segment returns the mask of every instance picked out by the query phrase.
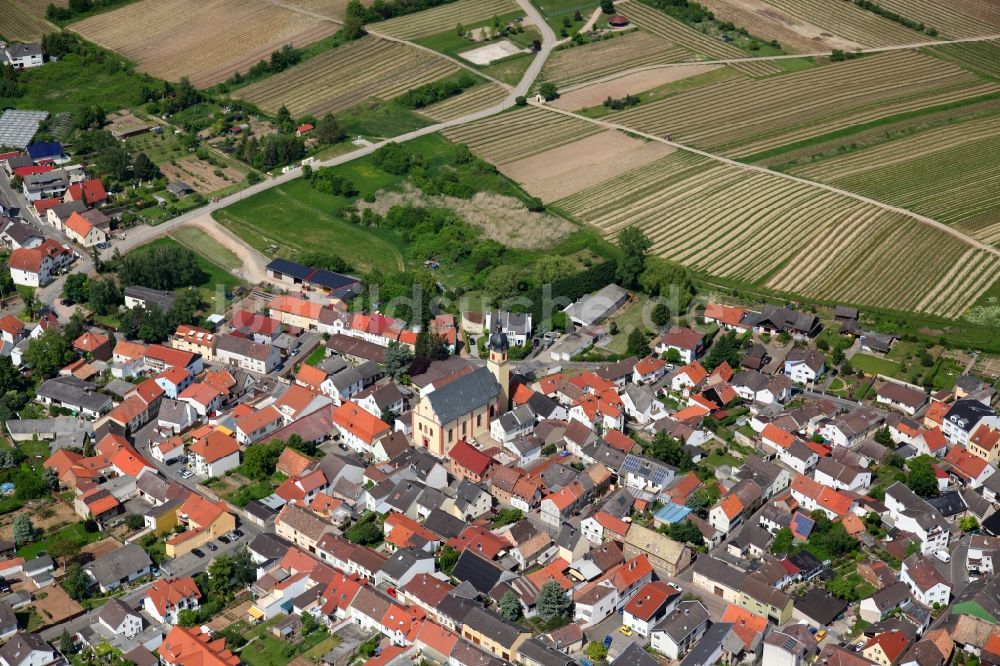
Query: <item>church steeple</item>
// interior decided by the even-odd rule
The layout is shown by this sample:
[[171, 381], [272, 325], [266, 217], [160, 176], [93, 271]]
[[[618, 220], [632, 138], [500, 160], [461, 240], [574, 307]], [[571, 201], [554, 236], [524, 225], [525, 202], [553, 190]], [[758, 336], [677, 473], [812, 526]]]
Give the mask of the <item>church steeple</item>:
[[498, 324], [495, 330], [490, 336], [488, 347], [489, 354], [487, 366], [500, 386], [501, 394], [501, 412], [504, 412], [510, 408], [509, 399], [510, 373], [508, 365], [508, 358], [509, 342], [507, 337]]

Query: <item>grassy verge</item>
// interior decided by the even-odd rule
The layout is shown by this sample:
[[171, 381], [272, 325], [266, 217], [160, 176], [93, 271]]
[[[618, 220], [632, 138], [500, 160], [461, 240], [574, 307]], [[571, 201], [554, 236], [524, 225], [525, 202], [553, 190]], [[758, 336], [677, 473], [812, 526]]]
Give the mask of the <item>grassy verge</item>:
[[20, 548], [17, 552], [17, 556], [26, 559], [31, 559], [43, 552], [48, 552], [52, 544], [62, 539], [71, 539], [79, 543], [81, 547], [99, 540], [105, 536], [101, 531], [87, 532], [84, 528], [83, 522], [70, 525], [55, 533], [49, 535], [44, 539]]

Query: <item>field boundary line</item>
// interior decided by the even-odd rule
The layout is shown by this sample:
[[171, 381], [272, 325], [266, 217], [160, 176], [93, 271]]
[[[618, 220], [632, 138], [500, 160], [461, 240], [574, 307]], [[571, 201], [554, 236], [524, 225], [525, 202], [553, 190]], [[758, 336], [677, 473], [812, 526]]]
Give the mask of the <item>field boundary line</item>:
[[531, 100], [530, 105], [556, 113], [581, 119], [607, 128], [629, 133], [732, 166], [742, 169], [767, 174], [845, 196], [855, 200], [877, 206], [885, 210], [906, 215], [924, 224], [955, 237], [973, 247], [987, 251], [1000, 259], [1000, 250], [982, 242], [948, 225], [918, 213], [830, 185], [771, 170], [767, 168], [741, 162], [683, 144], [667, 140], [661, 137], [605, 120], [588, 117]]
[[[698, 65], [727, 65], [751, 62], [758, 62], [775, 61], [815, 57], [828, 57], [832, 55], [832, 51], [817, 52], [756, 57], [750, 56], [744, 58], [697, 60], [674, 63], [661, 63], [632, 68], [608, 75], [589, 81], [561, 88], [559, 93], [567, 93], [594, 85], [608, 82], [634, 74], [660, 69]], [[963, 43], [973, 43], [1000, 39], [1000, 34], [931, 42], [921, 42], [899, 45], [866, 48], [850, 51], [859, 54], [872, 54]]]
[[368, 34], [372, 36], [386, 41], [400, 43], [431, 54], [443, 59], [450, 61], [458, 66], [501, 86], [507, 91], [510, 92], [514, 90], [513, 86], [497, 79], [456, 58], [408, 40], [394, 37], [377, 31], [372, 30], [366, 27], [365, 29]]

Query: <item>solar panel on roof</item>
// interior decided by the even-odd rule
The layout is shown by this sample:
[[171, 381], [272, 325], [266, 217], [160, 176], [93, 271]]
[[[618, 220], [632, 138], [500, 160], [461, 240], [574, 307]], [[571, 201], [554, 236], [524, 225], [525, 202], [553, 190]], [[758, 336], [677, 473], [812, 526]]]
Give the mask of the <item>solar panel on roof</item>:
[[305, 279], [314, 269], [302, 265], [283, 258], [276, 258], [265, 267], [269, 270], [298, 279]]

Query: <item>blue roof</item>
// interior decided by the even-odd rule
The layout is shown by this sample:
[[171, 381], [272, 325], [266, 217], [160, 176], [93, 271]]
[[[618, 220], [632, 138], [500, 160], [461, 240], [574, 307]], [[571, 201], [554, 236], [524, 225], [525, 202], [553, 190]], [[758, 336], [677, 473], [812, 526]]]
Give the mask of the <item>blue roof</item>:
[[791, 531], [795, 534], [807, 538], [815, 525], [815, 521], [808, 517], [800, 513], [796, 512], [792, 517]]
[[266, 269], [306, 282], [333, 290], [337, 290], [358, 283], [356, 279], [345, 275], [322, 269], [311, 268], [283, 258], [276, 258], [267, 265]]
[[655, 518], [660, 521], [669, 524], [675, 524], [685, 519], [692, 510], [688, 507], [671, 503], [669, 503], [655, 513]]
[[58, 142], [54, 141], [52, 142], [39, 142], [29, 145], [26, 150], [29, 156], [34, 160], [47, 157], [60, 157], [63, 153], [62, 145]]

